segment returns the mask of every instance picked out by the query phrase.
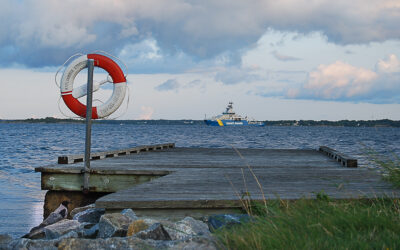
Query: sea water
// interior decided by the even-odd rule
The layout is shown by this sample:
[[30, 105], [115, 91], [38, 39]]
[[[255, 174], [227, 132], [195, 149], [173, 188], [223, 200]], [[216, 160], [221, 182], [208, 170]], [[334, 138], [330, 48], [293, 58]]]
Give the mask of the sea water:
[[[322, 144], [357, 158], [361, 167], [368, 167], [372, 165], [368, 160], [368, 150], [372, 149], [378, 153], [390, 157], [394, 155], [400, 155], [400, 128], [324, 127], [274, 127], [270, 126], [262, 127], [212, 127], [197, 125], [142, 125], [120, 124], [94, 124], [92, 130], [92, 151], [106, 151], [144, 145], [174, 142], [177, 147], [246, 148], [316, 149]], [[39, 225], [43, 218], [43, 204], [45, 192], [40, 189], [40, 173], [35, 173], [33, 168], [57, 163], [57, 156], [71, 154], [83, 154], [85, 124], [63, 124], [59, 123], [49, 124], [25, 123], [0, 123], [0, 234], [7, 233], [17, 237], [27, 233], [31, 227]]]

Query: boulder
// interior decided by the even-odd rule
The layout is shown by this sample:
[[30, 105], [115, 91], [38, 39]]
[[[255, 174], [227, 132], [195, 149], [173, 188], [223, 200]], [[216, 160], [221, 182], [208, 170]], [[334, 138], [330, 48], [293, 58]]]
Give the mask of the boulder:
[[12, 240], [7, 247], [0, 249], [9, 250], [19, 249], [40, 250], [57, 250], [57, 246], [58, 240], [32, 240], [24, 238], [19, 238], [21, 239]]
[[176, 242], [172, 241], [165, 241], [145, 240], [134, 237], [112, 237], [114, 238], [100, 239], [102, 238], [94, 239], [74, 239], [62, 240], [58, 245], [58, 249], [63, 250], [86, 250], [109, 249], [170, 249], [175, 249]]
[[173, 240], [182, 240], [190, 238], [197, 236], [204, 237], [211, 237], [211, 234], [208, 227], [204, 222], [197, 220], [196, 220], [191, 217], [187, 217], [182, 220], [175, 223], [169, 223], [167, 224], [163, 223], [167, 232], [168, 232], [172, 239]]
[[61, 236], [56, 238], [58, 240], [73, 238], [78, 238], [80, 237], [80, 233], [79, 233], [75, 231], [71, 231], [67, 233], [62, 235]]
[[171, 240], [171, 238], [168, 233], [164, 228], [162, 224], [158, 223], [155, 223], [148, 228], [146, 230], [140, 231], [133, 236], [135, 236], [142, 239], [146, 239], [161, 240], [165, 241], [167, 240]]
[[23, 238], [34, 239], [41, 239], [45, 238], [45, 236], [44, 227], [35, 227], [31, 229], [29, 233], [28, 233], [21, 237]]
[[71, 220], [65, 219], [64, 220], [48, 226], [44, 228], [45, 236], [46, 234], [46, 239], [55, 239], [60, 237], [72, 231], [78, 230], [80, 227], [81, 223], [75, 220]]
[[124, 237], [126, 236], [129, 225], [131, 224], [133, 220], [131, 218], [120, 213], [111, 213], [109, 214], [105, 214], [101, 216], [99, 223], [99, 231], [98, 236], [99, 238], [118, 237]]
[[233, 225], [236, 225], [248, 222], [252, 219], [250, 216], [246, 214], [222, 214], [218, 215], [213, 215], [208, 218], [208, 225], [210, 230], [212, 231], [225, 226], [229, 227]]
[[130, 218], [135, 221], [136, 220], [138, 220], [138, 217], [137, 216], [132, 209], [125, 209], [123, 210], [122, 210], [121, 214], [122, 214]]
[[70, 213], [70, 217], [71, 215], [72, 219], [75, 215], [88, 209], [95, 208], [95, 204], [94, 203], [83, 207], [77, 207], [73, 209]]
[[[172, 247], [172, 248], [176, 250], [180, 249], [189, 250], [214, 250], [219, 249], [217, 243], [213, 239], [201, 237], [195, 237], [182, 241], [177, 241], [177, 244]], [[220, 247], [220, 248], [225, 249], [224, 247]]]
[[93, 239], [97, 237], [98, 236], [99, 228], [99, 224], [94, 224], [96, 225], [93, 225], [89, 228], [85, 228], [81, 231], [82, 233], [82, 237], [84, 238]]
[[127, 236], [132, 236], [137, 233], [144, 230], [148, 229], [149, 225], [143, 220], [135, 220], [129, 225], [128, 229]]
[[75, 214], [73, 217], [73, 220], [76, 220], [81, 223], [87, 222], [85, 223], [93, 223], [95, 224], [99, 222], [100, 218], [104, 213], [105, 215], [105, 209], [101, 208], [89, 208], [87, 209]]
[[168, 222], [170, 221], [165, 221], [161, 222], [161, 220], [157, 220], [150, 218], [143, 218], [142, 220], [149, 226], [154, 225], [152, 224], [159, 223], [164, 224], [164, 222]]
[[22, 236], [23, 238], [36, 239], [40, 239], [45, 237], [44, 230], [45, 227], [51, 225], [60, 221], [64, 219], [63, 218], [61, 214], [52, 212], [40, 225], [32, 228], [29, 233]]

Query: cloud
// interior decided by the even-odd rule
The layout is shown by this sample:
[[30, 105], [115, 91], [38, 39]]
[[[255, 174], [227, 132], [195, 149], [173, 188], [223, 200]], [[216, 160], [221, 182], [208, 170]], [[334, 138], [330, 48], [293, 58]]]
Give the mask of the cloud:
[[350, 50], [346, 49], [348, 50], [345, 50], [345, 53], [349, 55], [354, 54], [354, 52]]
[[[76, 0], [63, 1], [41, 0], [0, 0], [2, 21], [0, 25], [0, 62], [3, 67], [13, 64], [21, 64], [30, 67], [56, 66], [62, 64], [67, 57], [76, 52], [87, 53], [97, 49], [101, 49], [117, 55], [125, 49], [127, 54], [141, 54], [144, 62], [162, 64], [164, 57], [184, 57], [180, 64], [183, 67], [185, 61], [195, 63], [200, 61], [209, 60], [227, 52], [234, 54], [249, 48], [257, 42], [260, 37], [270, 29], [308, 34], [315, 31], [323, 33], [329, 41], [339, 44], [367, 44], [374, 41], [383, 41], [400, 38], [400, 30], [395, 24], [400, 23], [400, 3], [392, 0], [317, 1], [297, 0], [276, 1], [268, 0], [231, 1], [225, 0], [211, 0], [197, 1], [173, 0], [169, 1], [155, 0], [144, 1], [136, 0], [129, 1], [97, 0], [80, 1]], [[142, 47], [142, 41], [155, 41], [159, 49], [153, 50], [154, 54], [148, 52], [149, 47]], [[130, 46], [144, 50], [140, 51], [129, 50]]]
[[243, 82], [247, 83], [256, 81], [262, 79], [262, 77], [254, 72], [251, 68], [231, 67], [227, 68], [224, 68], [219, 70], [214, 77], [215, 81], [221, 82], [228, 85], [233, 84], [237, 84]]
[[348, 98], [368, 92], [371, 88], [373, 83], [378, 77], [377, 73], [367, 69], [355, 67], [349, 64], [338, 61], [329, 65], [320, 65], [316, 71], [310, 72], [308, 82], [304, 85], [304, 89], [312, 91], [314, 96], [326, 99], [336, 99], [340, 97], [348, 97]]
[[156, 90], [161, 91], [166, 91], [175, 90], [177, 91], [179, 89], [180, 85], [177, 81], [176, 79], [170, 79], [155, 87]]
[[203, 89], [205, 88], [205, 84], [200, 80], [198, 79], [196, 79], [191, 81], [187, 83], [186, 83], [184, 87], [187, 88], [195, 88], [195, 87]]
[[380, 72], [387, 73], [391, 73], [400, 72], [400, 61], [393, 53], [386, 58], [386, 61], [381, 59], [381, 60], [378, 61], [377, 66], [377, 70]]
[[300, 58], [299, 58], [291, 56], [280, 54], [279, 52], [275, 51], [274, 50], [271, 54], [278, 60], [283, 61], [297, 61], [302, 59]]
[[121, 50], [117, 56], [126, 63], [129, 67], [129, 72], [134, 73], [179, 73], [183, 72], [189, 68], [194, 68], [198, 66], [198, 64], [193, 58], [182, 52], [178, 52], [174, 54], [169, 54], [161, 50], [156, 40], [152, 38], [148, 38], [137, 43], [125, 45]]
[[154, 108], [150, 106], [141, 106], [141, 113], [139, 117], [140, 120], [149, 120], [151, 119], [154, 112]]
[[291, 88], [286, 89], [286, 97], [290, 99], [304, 99], [319, 100], [342, 101], [357, 102], [380, 103], [400, 103], [400, 74], [399, 61], [396, 55], [389, 55], [386, 60], [379, 60], [375, 71], [360, 67], [356, 67], [344, 62], [338, 61], [332, 64], [326, 65], [319, 65], [317, 69], [309, 73], [306, 82], [299, 87]]

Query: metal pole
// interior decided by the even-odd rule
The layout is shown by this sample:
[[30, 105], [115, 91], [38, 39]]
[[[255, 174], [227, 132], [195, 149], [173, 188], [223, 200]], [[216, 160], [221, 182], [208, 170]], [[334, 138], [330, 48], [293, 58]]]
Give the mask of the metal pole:
[[90, 164], [91, 142], [91, 136], [92, 114], [92, 106], [93, 84], [93, 79], [94, 61], [93, 59], [89, 59], [87, 64], [88, 68], [88, 80], [87, 87], [86, 118], [86, 137], [85, 146], [84, 169], [84, 183], [83, 190], [86, 194], [89, 190], [89, 186], [90, 168]]

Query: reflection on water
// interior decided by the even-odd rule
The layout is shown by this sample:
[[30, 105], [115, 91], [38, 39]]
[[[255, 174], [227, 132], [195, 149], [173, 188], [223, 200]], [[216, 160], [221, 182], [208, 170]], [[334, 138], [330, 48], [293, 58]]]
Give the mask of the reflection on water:
[[[321, 145], [325, 145], [358, 158], [361, 166], [368, 164], [363, 148], [372, 148], [379, 153], [389, 155], [393, 153], [400, 155], [400, 128], [356, 128], [334, 127], [212, 127], [192, 125], [180, 126], [170, 125], [166, 126], [156, 125], [118, 125], [96, 124], [93, 127], [92, 145], [94, 151], [117, 149], [137, 146], [137, 145], [175, 142], [177, 147], [233, 147], [242, 148], [292, 148], [297, 149], [312, 148], [316, 149]], [[34, 172], [34, 167], [56, 163], [57, 156], [67, 154], [76, 154], [83, 153], [85, 124], [0, 124], [0, 233], [10, 233], [15, 236], [21, 236], [42, 221], [42, 210], [45, 191], [40, 191], [40, 174]]]

